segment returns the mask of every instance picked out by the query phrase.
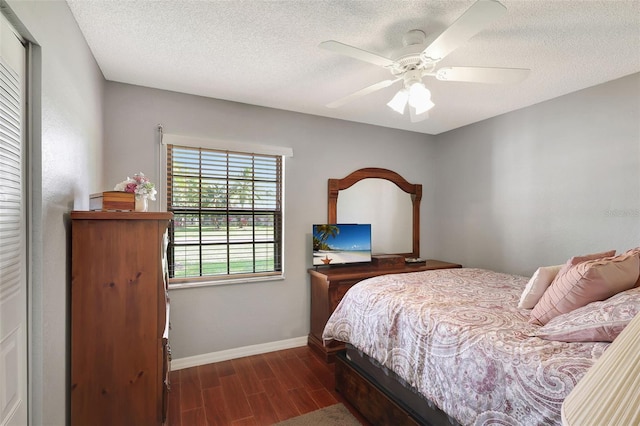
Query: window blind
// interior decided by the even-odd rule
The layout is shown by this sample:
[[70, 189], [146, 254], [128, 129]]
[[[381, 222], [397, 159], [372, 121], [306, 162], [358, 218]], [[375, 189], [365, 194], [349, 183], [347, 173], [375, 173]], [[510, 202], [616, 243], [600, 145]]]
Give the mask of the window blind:
[[170, 282], [180, 282], [216, 278], [278, 274], [282, 272], [282, 156], [227, 151], [167, 144], [167, 210], [173, 212], [174, 218], [170, 227], [168, 252]]

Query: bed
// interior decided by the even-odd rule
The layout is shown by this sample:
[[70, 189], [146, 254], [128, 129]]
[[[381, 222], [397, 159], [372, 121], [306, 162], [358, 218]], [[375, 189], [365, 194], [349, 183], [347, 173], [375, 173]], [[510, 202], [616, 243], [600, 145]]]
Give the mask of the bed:
[[[478, 425], [495, 424], [512, 425], [561, 424], [561, 403], [611, 343], [604, 341], [566, 341], [553, 340], [553, 333], [565, 334], [572, 325], [550, 323], [544, 327], [530, 322], [531, 310], [517, 307], [530, 278], [474, 268], [461, 268], [379, 276], [362, 281], [348, 291], [328, 321], [323, 334], [324, 342], [335, 340], [347, 343], [347, 353], [341, 355], [336, 367], [336, 388], [358, 409], [375, 424], [451, 424]], [[626, 323], [618, 321], [622, 315], [627, 322], [640, 310], [640, 288], [631, 288], [605, 301], [591, 303], [582, 310], [576, 310], [582, 336], [585, 321], [607, 321], [606, 332], [620, 332]], [[638, 273], [638, 259], [634, 267]]]

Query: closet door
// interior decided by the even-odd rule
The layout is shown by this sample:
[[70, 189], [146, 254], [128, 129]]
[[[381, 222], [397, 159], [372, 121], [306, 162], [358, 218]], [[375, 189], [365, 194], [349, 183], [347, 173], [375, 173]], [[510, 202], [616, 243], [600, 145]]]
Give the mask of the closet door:
[[27, 425], [27, 274], [26, 219], [26, 146], [24, 137], [25, 91], [25, 49], [4, 16], [0, 15], [0, 425]]

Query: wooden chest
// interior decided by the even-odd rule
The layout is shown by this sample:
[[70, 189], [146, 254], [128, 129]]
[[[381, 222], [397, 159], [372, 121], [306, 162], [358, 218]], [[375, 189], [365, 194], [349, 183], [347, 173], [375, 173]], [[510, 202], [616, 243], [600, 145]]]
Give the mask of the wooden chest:
[[400, 255], [374, 255], [371, 262], [374, 267], [381, 268], [402, 268], [405, 263], [405, 257]]
[[93, 194], [90, 195], [90, 202], [89, 209], [93, 211], [97, 210], [102, 211], [135, 211], [135, 194], [127, 192], [115, 191], [105, 191], [105, 192]]

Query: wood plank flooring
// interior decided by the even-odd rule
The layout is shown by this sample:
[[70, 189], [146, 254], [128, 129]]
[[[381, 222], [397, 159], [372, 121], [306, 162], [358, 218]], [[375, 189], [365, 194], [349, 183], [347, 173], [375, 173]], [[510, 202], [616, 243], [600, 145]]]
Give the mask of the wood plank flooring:
[[169, 426], [212, 426], [216, 425], [245, 426], [258, 426], [269, 425], [341, 402], [354, 414], [363, 425], [369, 426], [368, 422], [363, 418], [335, 391], [334, 364], [327, 364], [308, 347], [290, 349], [210, 364], [171, 372], [171, 391], [169, 395]]

